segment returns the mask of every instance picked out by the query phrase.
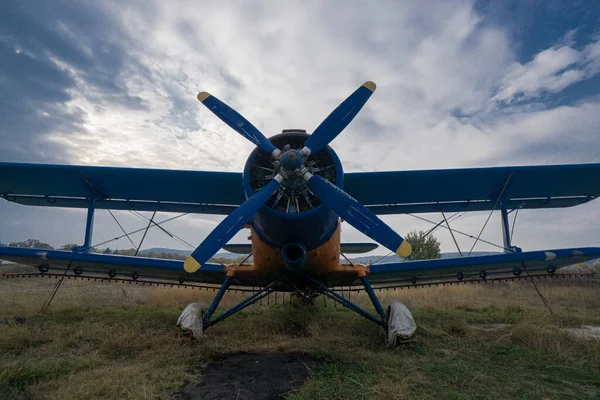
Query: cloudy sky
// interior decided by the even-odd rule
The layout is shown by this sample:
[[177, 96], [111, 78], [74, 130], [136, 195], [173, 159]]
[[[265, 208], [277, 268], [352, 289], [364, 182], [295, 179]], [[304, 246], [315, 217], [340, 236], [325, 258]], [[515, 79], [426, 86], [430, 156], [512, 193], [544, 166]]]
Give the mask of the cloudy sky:
[[[27, 1], [5, 0], [0, 3], [0, 161], [231, 171], [240, 171], [253, 146], [222, 123], [196, 100], [197, 91], [208, 90], [238, 110], [269, 136], [287, 128], [303, 128], [311, 132], [329, 112], [364, 81], [373, 80], [379, 88], [352, 124], [332, 144], [347, 171], [369, 171], [600, 162], [600, 4], [596, 1], [424, 1], [418, 2], [378, 1], [236, 1]], [[600, 245], [600, 200], [572, 209], [519, 212], [514, 242], [525, 249]], [[38, 238], [54, 245], [82, 242], [85, 214], [83, 210], [31, 208], [0, 201], [0, 242]], [[196, 245], [223, 217], [187, 216], [164, 226]], [[97, 212], [94, 243], [117, 236], [121, 231], [106, 211]], [[455, 228], [477, 235], [488, 213], [470, 213], [455, 221]], [[401, 234], [411, 229], [428, 229], [428, 224], [406, 215], [383, 218]], [[160, 231], [150, 231], [144, 246], [184, 248]], [[482, 237], [494, 243], [501, 243], [499, 215], [494, 215]], [[127, 231], [145, 226], [145, 221], [125, 212], [115, 212]], [[444, 252], [456, 249], [447, 231], [437, 232]], [[344, 223], [344, 241], [368, 240]], [[461, 248], [471, 248], [472, 240], [458, 236]], [[119, 240], [110, 247], [132, 247], [128, 240]], [[243, 243], [247, 231], [233, 239]], [[495, 249], [479, 243], [476, 250]], [[440, 215], [423, 215], [439, 222]]]

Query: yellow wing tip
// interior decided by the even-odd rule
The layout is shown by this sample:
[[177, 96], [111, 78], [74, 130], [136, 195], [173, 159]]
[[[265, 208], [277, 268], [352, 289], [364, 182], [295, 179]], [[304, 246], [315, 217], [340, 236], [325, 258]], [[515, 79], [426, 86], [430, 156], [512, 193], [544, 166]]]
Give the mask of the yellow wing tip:
[[412, 252], [412, 246], [405, 240], [403, 240], [403, 241], [399, 247], [396, 251], [396, 254], [400, 256], [401, 257], [408, 257]]
[[200, 102], [204, 102], [207, 98], [211, 96], [211, 94], [203, 91], [198, 94], [197, 97]]
[[189, 273], [193, 273], [197, 271], [201, 266], [192, 256], [188, 256], [184, 263], [184, 267], [185, 271]]
[[374, 92], [376, 89], [376, 85], [375, 83], [371, 81], [366, 81], [362, 86], [368, 89], [372, 92]]

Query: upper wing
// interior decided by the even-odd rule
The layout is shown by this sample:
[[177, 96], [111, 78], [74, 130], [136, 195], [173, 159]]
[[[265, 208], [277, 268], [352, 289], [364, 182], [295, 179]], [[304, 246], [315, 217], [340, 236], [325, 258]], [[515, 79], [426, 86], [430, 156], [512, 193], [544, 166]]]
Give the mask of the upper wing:
[[244, 201], [241, 173], [194, 171], [101, 167], [33, 164], [0, 163], [0, 196], [9, 201], [27, 205], [86, 208], [88, 204], [86, 198], [92, 195], [101, 199], [96, 202], [96, 208], [105, 209], [182, 212], [220, 214], [228, 214]]
[[[600, 164], [519, 167], [356, 173], [346, 173], [344, 179], [346, 192], [377, 214], [491, 210], [502, 190], [508, 199], [507, 208], [545, 208], [574, 206], [596, 198], [600, 193]], [[0, 197], [20, 204], [44, 206], [86, 208], [90, 192], [101, 199], [96, 202], [96, 208], [149, 211], [163, 211], [220, 214], [228, 214], [244, 201], [241, 173], [57, 165], [0, 163]]]
[[492, 210], [500, 194], [507, 199], [507, 208], [546, 208], [575, 206], [593, 199], [600, 195], [600, 164], [581, 164], [575, 165], [505, 167], [387, 172], [349, 173], [344, 174], [344, 190], [377, 214], [389, 214]]
[[415, 261], [375, 265], [371, 265], [369, 279], [374, 284], [419, 283], [450, 279], [456, 280], [458, 274], [463, 280], [472, 277], [480, 278], [482, 272], [487, 276], [496, 274], [537, 272], [544, 271], [553, 272], [558, 268], [600, 258], [600, 248], [580, 248], [512, 253], [506, 253], [491, 255]]

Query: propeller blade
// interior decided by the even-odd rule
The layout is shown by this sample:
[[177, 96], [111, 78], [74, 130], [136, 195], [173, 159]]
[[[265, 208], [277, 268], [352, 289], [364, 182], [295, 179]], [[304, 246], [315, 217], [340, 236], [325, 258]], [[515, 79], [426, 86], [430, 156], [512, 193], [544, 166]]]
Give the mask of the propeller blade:
[[355, 228], [379, 243], [402, 257], [407, 257], [412, 251], [411, 245], [395, 232], [372, 212], [345, 192], [320, 176], [314, 175], [307, 173], [304, 178], [308, 180], [310, 189], [319, 199], [322, 202], [339, 216]]
[[308, 154], [320, 151], [338, 136], [353, 119], [362, 108], [375, 90], [377, 86], [373, 82], [367, 81], [338, 106], [316, 129], [306, 141], [305, 146], [302, 151], [304, 154]]
[[264, 187], [243, 203], [234, 211], [230, 214], [216, 227], [184, 262], [184, 268], [186, 272], [191, 273], [195, 272], [229, 241], [244, 225], [258, 211], [277, 189], [283, 180], [282, 175], [277, 175]]
[[218, 99], [207, 92], [200, 92], [196, 98], [201, 102], [220, 119], [237, 132], [263, 150], [277, 158], [281, 152], [252, 124], [236, 111]]

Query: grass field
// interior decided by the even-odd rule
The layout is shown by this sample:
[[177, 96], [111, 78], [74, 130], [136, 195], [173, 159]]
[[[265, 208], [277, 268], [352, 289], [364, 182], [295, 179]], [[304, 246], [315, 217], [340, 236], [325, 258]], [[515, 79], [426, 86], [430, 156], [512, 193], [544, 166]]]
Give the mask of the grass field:
[[[202, 366], [228, 353], [243, 352], [267, 353], [276, 352], [307, 354], [318, 360], [309, 379], [297, 390], [286, 395], [293, 399], [411, 398], [448, 399], [491, 398], [589, 399], [600, 398], [600, 340], [573, 338], [560, 329], [586, 324], [600, 326], [600, 285], [560, 284], [539, 286], [555, 312], [551, 316], [529, 283], [475, 285], [382, 292], [382, 304], [400, 300], [412, 310], [419, 328], [415, 341], [392, 350], [385, 348], [385, 337], [378, 327], [351, 312], [318, 299], [314, 307], [291, 304], [254, 306], [209, 330], [203, 340], [190, 344], [173, 343], [174, 324], [183, 307], [193, 301], [209, 303], [214, 292], [172, 288], [153, 288], [119, 284], [66, 281], [46, 314], [38, 316], [38, 312], [55, 283], [55, 279], [0, 280], [0, 317], [25, 316], [23, 325], [10, 320], [0, 323], [0, 398], [14, 399], [25, 398], [74, 399], [101, 398], [169, 398], [185, 385], [202, 381]], [[227, 294], [223, 306], [230, 305], [241, 295]], [[485, 324], [510, 324], [503, 329], [487, 330]], [[368, 300], [362, 296], [357, 300], [367, 308]]]

